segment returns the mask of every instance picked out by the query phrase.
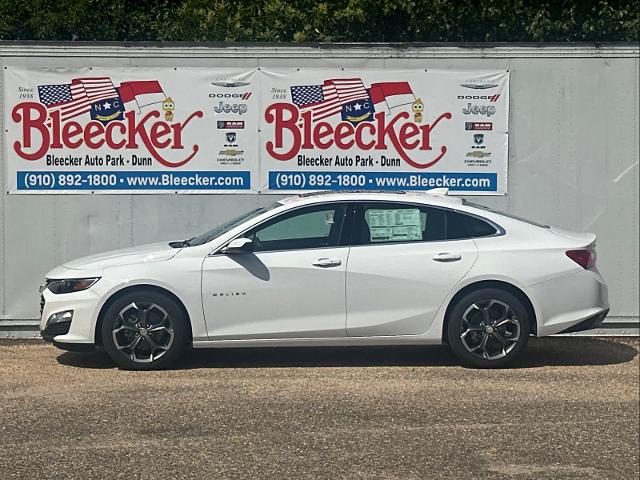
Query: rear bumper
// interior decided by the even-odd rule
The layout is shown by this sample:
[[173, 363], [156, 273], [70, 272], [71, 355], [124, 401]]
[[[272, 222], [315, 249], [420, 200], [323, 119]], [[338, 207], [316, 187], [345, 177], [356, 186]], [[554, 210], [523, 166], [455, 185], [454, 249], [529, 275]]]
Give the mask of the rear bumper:
[[536, 310], [537, 322], [537, 336], [542, 336], [586, 330], [597, 327], [604, 319], [609, 310], [607, 285], [597, 270], [581, 270], [581, 271], [559, 277], [530, 286], [528, 292]]
[[601, 312], [594, 315], [585, 319], [574, 325], [560, 332], [560, 334], [569, 333], [573, 333], [598, 328], [602, 323], [608, 314], [609, 312], [609, 308], [607, 308]]

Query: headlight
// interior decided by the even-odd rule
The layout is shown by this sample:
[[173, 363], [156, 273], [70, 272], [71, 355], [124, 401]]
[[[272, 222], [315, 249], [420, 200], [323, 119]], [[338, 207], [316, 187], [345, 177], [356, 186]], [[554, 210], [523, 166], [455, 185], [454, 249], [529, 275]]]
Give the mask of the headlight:
[[95, 277], [93, 278], [65, 279], [61, 280], [48, 280], [47, 288], [54, 294], [64, 294], [82, 291], [87, 289], [94, 285], [101, 277]]

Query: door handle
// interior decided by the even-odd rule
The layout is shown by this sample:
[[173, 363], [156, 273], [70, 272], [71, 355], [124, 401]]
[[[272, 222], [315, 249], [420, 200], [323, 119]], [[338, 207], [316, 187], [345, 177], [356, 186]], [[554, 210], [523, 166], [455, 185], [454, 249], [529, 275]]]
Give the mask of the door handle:
[[443, 262], [453, 262], [458, 261], [462, 259], [462, 257], [460, 254], [452, 253], [438, 253], [432, 257], [434, 261]]
[[312, 263], [315, 266], [327, 268], [325, 267], [332, 267], [341, 265], [341, 259], [320, 258], [318, 259]]

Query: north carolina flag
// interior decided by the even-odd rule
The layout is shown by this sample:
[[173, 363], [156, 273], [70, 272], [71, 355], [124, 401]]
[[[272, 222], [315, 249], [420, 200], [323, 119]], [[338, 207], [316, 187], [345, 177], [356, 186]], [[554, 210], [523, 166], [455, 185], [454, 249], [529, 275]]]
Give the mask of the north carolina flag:
[[121, 100], [125, 104], [135, 100], [139, 108], [166, 101], [166, 96], [163, 91], [159, 82], [157, 81], [132, 81], [130, 82], [122, 82], [118, 88]]
[[373, 83], [368, 91], [372, 102], [375, 104], [385, 101], [389, 109], [404, 105], [413, 103], [415, 101], [415, 97], [408, 82], [383, 82], [379, 83]]

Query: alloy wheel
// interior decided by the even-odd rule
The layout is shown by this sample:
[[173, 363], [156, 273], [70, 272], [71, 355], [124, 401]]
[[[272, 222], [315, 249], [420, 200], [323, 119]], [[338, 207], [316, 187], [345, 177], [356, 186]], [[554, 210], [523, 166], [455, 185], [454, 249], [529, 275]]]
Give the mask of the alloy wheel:
[[521, 340], [521, 324], [512, 308], [505, 302], [495, 299], [475, 302], [467, 308], [463, 315], [460, 325], [460, 338], [465, 349], [474, 356], [486, 360], [496, 360], [504, 357], [510, 353]]
[[167, 311], [155, 303], [146, 303], [134, 302], [122, 308], [113, 324], [112, 336], [115, 347], [131, 360], [137, 363], [148, 363], [153, 362], [161, 358], [170, 350], [174, 340], [174, 329], [173, 322]]

